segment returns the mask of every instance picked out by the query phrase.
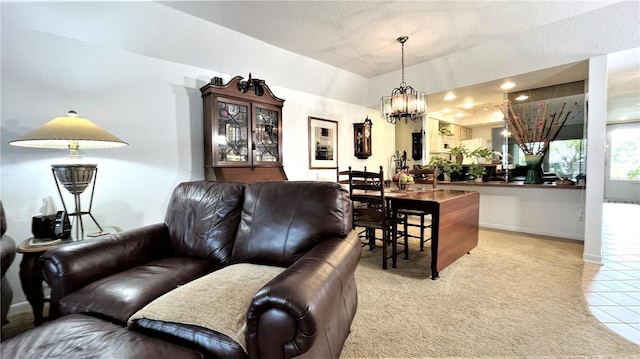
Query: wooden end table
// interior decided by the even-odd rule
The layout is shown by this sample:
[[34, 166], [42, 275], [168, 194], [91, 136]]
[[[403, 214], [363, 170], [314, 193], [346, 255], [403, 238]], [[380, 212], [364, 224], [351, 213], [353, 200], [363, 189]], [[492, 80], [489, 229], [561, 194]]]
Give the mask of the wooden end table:
[[[34, 317], [34, 323], [36, 326], [43, 323], [47, 320], [43, 315], [44, 304], [47, 300], [44, 295], [43, 283], [44, 279], [41, 267], [39, 263], [40, 256], [49, 249], [76, 242], [76, 240], [71, 239], [55, 242], [51, 244], [42, 243], [34, 246], [34, 238], [32, 237], [21, 242], [17, 247], [16, 251], [23, 254], [20, 264], [19, 276], [22, 288], [28, 301], [32, 308]], [[121, 231], [120, 227], [110, 226], [105, 228], [108, 232], [100, 236], [102, 236]], [[41, 239], [41, 241], [47, 241], [47, 239]]]

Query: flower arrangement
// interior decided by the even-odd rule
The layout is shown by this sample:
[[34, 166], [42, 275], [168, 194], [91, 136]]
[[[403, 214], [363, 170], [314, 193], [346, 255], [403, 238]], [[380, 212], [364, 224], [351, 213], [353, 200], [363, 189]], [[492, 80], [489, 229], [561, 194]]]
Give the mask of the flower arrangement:
[[[559, 98], [536, 103], [530, 102], [529, 103], [513, 105], [509, 102], [502, 107], [504, 118], [513, 137], [516, 142], [525, 155], [543, 155], [547, 150], [550, 142], [554, 140], [560, 130], [570, 118], [580, 115], [582, 112], [582, 105], [572, 98], [567, 97], [563, 99]], [[555, 110], [550, 109], [550, 102], [559, 105], [559, 109]]]

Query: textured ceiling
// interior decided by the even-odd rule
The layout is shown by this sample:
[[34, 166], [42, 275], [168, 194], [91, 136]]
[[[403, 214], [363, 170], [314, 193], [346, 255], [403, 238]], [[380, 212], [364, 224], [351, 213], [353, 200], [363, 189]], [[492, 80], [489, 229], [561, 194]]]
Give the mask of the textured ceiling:
[[[405, 67], [421, 63], [502, 39], [512, 39], [520, 33], [533, 31], [548, 24], [562, 21], [619, 2], [615, 1], [361, 1], [158, 1], [165, 5], [273, 45], [369, 78], [399, 70], [401, 66], [401, 48], [396, 38], [402, 35], [410, 36], [405, 47]], [[640, 118], [638, 70], [639, 59], [636, 51], [635, 64], [620, 65], [619, 69], [626, 68], [623, 73], [612, 73], [609, 85], [611, 101], [619, 106], [626, 105], [624, 111], [633, 113], [631, 118]], [[564, 66], [565, 74], [552, 70], [529, 76], [527, 80], [540, 86], [549, 85], [543, 80], [550, 74], [567, 77], [567, 82], [587, 78], [587, 67], [583, 66]], [[474, 101], [479, 104], [493, 101], [502, 96], [495, 83], [487, 83], [459, 90], [475, 94]], [[439, 96], [429, 95], [429, 111], [437, 111], [448, 104], [442, 102]], [[621, 108], [610, 106], [610, 118]], [[526, 74], [517, 80], [524, 83]], [[538, 48], [536, 52], [544, 52], [545, 48]], [[620, 88], [621, 94], [613, 93]]]
[[405, 61], [408, 66], [437, 58], [519, 33], [527, 31], [611, 4], [616, 1], [550, 1], [541, 6], [539, 1], [165, 1], [161, 3], [276, 46], [369, 78], [397, 70], [401, 67], [400, 55], [402, 50], [395, 38], [402, 35], [410, 36], [405, 46]]

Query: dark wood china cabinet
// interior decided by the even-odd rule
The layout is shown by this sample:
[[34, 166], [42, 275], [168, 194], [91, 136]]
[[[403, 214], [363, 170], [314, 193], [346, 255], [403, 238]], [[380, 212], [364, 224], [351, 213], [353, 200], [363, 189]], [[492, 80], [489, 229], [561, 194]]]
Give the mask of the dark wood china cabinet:
[[282, 164], [282, 109], [284, 100], [275, 96], [263, 80], [251, 79], [251, 73], [246, 81], [240, 76], [233, 77], [227, 84], [223, 84], [221, 77], [214, 77], [209, 84], [201, 88], [204, 108], [204, 158], [205, 180], [216, 181], [252, 183], [256, 182], [287, 179]]

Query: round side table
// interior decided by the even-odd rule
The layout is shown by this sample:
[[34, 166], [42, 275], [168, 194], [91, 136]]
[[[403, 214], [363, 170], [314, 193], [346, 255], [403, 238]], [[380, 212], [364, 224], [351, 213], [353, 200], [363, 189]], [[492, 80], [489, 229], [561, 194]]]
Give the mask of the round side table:
[[66, 243], [72, 243], [71, 241], [63, 242], [58, 242], [52, 245], [30, 246], [34, 238], [28, 238], [20, 243], [17, 247], [16, 252], [24, 254], [20, 263], [19, 275], [23, 291], [32, 308], [34, 316], [34, 323], [36, 326], [44, 323], [43, 312], [44, 303], [43, 276], [38, 263], [40, 256], [47, 250], [51, 248], [57, 247]]
[[[16, 251], [23, 254], [20, 264], [19, 276], [22, 288], [25, 295], [32, 308], [34, 317], [34, 323], [36, 326], [46, 322], [43, 313], [44, 303], [47, 301], [44, 296], [43, 283], [44, 279], [42, 269], [39, 264], [39, 259], [42, 254], [50, 249], [76, 242], [76, 240], [69, 239], [61, 241], [52, 241], [48, 244], [45, 239], [43, 242], [37, 242], [31, 237], [23, 241], [17, 246]], [[106, 228], [111, 231], [101, 236], [123, 231], [118, 227], [110, 226]], [[87, 238], [97, 236], [87, 235]]]

